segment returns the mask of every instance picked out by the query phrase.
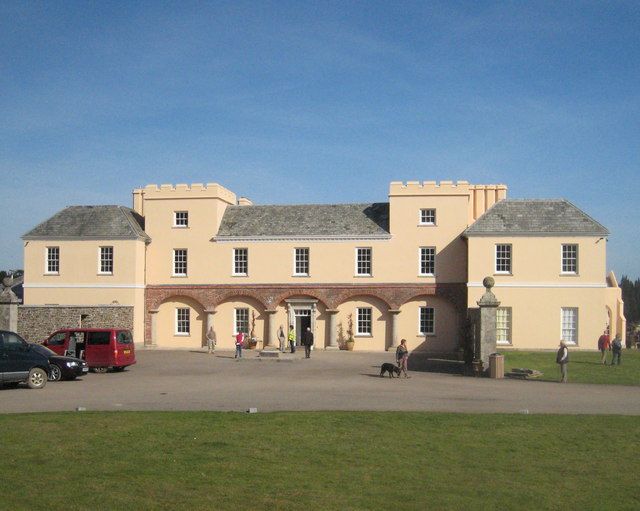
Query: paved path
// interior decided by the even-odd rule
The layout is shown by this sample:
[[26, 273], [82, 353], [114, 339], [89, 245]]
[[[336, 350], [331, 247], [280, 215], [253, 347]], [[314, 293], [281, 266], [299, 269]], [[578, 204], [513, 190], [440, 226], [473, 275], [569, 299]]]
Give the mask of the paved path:
[[137, 354], [138, 364], [121, 373], [89, 374], [78, 381], [50, 383], [42, 390], [31, 390], [24, 387], [0, 390], [0, 412], [74, 411], [78, 406], [91, 410], [199, 410], [244, 411], [253, 406], [261, 411], [337, 410], [390, 410], [489, 413], [520, 413], [526, 410], [530, 413], [615, 414], [640, 415], [640, 387], [575, 384], [564, 385], [546, 382], [480, 379], [450, 374], [412, 371], [410, 379], [379, 378], [379, 364], [394, 358], [389, 353], [314, 352], [311, 359], [277, 360], [258, 359], [255, 352], [248, 352], [243, 360], [235, 361], [231, 352], [218, 353], [214, 356], [201, 352], [187, 351], [139, 350]]

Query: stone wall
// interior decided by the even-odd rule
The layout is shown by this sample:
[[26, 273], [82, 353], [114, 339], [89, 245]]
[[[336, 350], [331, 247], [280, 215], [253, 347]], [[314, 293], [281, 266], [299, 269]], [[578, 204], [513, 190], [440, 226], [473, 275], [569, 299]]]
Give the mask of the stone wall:
[[57, 329], [82, 327], [87, 328], [121, 328], [133, 331], [133, 307], [116, 305], [92, 306], [18, 306], [18, 333], [29, 342], [41, 342]]

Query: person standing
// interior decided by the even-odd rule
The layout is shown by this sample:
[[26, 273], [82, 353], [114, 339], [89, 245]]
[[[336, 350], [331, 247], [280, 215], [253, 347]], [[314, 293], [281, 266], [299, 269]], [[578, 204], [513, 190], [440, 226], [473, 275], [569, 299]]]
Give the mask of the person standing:
[[288, 340], [290, 345], [290, 349], [292, 354], [295, 353], [295, 340], [296, 342], [295, 335], [295, 331], [293, 325], [290, 325], [288, 335]]
[[235, 344], [236, 350], [235, 357], [233, 358], [242, 358], [242, 349], [244, 345], [244, 341], [245, 335], [243, 332], [238, 332], [236, 336]]
[[277, 335], [279, 342], [279, 350], [284, 353], [286, 344], [286, 336], [282, 325], [280, 325], [279, 330]]
[[567, 383], [568, 379], [567, 364], [568, 366], [569, 358], [568, 349], [564, 341], [560, 341], [559, 349], [558, 349], [556, 357], [556, 362], [560, 365], [561, 375], [561, 383]]
[[215, 334], [213, 327], [210, 327], [207, 332], [206, 339], [207, 337], [207, 341], [208, 353], [210, 354], [214, 353], [216, 341]]
[[402, 339], [400, 344], [397, 348], [396, 353], [396, 359], [398, 367], [403, 374], [404, 372], [405, 379], [409, 377], [407, 373], [408, 361], [409, 354], [408, 353], [408, 349], [406, 346], [406, 339]]
[[621, 363], [622, 344], [620, 335], [616, 334], [612, 343], [611, 342], [612, 358], [611, 365], [620, 365]]
[[311, 350], [311, 348], [314, 342], [314, 336], [312, 332], [311, 331], [310, 327], [307, 327], [307, 328], [303, 335], [303, 341], [302, 341], [305, 347], [305, 358], [310, 358]]
[[610, 349], [610, 338], [607, 330], [605, 330], [598, 340], [598, 348], [601, 353], [601, 363], [606, 366], [606, 351]]

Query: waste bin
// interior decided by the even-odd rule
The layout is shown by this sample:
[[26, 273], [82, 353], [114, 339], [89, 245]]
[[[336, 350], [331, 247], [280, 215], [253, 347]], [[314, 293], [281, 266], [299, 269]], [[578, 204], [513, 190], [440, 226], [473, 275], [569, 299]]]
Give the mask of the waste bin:
[[499, 379], [504, 378], [504, 357], [498, 353], [494, 353], [489, 356], [489, 370], [490, 378]]

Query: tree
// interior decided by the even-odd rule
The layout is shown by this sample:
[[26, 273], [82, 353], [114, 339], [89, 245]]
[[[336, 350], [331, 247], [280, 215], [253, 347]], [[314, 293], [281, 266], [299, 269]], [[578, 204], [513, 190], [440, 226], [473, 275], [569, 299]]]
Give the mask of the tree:
[[640, 324], [640, 279], [636, 279], [633, 283], [627, 276], [622, 276], [620, 283], [620, 287], [622, 291], [622, 298], [624, 302], [624, 313], [629, 326]]

